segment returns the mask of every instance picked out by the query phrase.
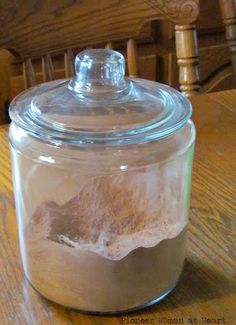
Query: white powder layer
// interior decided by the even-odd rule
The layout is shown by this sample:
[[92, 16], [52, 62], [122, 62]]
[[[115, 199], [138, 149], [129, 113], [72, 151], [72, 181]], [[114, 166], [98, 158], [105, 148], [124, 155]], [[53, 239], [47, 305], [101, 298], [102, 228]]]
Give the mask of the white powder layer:
[[[183, 182], [183, 174], [170, 171], [166, 174], [166, 169], [159, 168], [159, 173], [155, 166], [141, 171], [122, 173], [117, 175], [97, 177], [89, 180], [75, 197], [64, 204], [60, 205], [55, 202], [45, 202], [38, 207], [30, 223], [30, 230], [29, 234], [32, 238], [47, 239], [66, 244], [79, 250], [84, 249], [88, 250], [113, 260], [119, 260], [138, 247], [153, 247], [163, 240], [172, 238], [178, 235], [187, 223], [186, 195]], [[168, 178], [172, 178], [168, 184]], [[167, 186], [163, 186], [166, 181]]]

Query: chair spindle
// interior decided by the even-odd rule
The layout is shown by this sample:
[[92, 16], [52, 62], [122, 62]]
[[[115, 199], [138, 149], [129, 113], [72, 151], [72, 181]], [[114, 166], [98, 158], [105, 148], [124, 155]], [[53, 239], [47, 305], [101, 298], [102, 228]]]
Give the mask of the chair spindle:
[[137, 50], [136, 41], [133, 39], [129, 39], [127, 43], [127, 59], [128, 69], [128, 73], [130, 77], [137, 77], [138, 75], [138, 65]]

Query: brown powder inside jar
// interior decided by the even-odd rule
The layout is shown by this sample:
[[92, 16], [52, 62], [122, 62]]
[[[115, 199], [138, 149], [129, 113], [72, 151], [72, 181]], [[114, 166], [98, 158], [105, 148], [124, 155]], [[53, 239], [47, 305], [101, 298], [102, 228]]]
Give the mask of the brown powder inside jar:
[[[77, 196], [62, 205], [52, 202], [46, 202], [38, 207], [30, 223], [25, 229], [26, 247], [25, 272], [33, 286], [46, 297], [61, 304], [83, 310], [102, 312], [115, 312], [127, 310], [144, 305], [163, 295], [173, 288], [181, 272], [185, 253], [185, 227], [186, 223], [185, 208], [185, 201], [176, 191], [168, 190], [172, 198], [171, 209], [166, 200], [167, 193], [160, 189], [165, 181], [165, 170], [151, 168], [147, 171], [123, 173], [115, 176], [106, 176], [93, 178], [82, 189]], [[176, 173], [176, 177], [172, 179], [171, 186], [174, 190], [180, 184], [181, 174]]]

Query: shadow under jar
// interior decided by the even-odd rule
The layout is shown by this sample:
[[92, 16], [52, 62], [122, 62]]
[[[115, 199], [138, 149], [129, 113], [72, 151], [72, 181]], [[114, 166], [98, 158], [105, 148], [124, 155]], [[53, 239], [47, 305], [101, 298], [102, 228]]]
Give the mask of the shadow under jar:
[[32, 286], [45, 297], [59, 304], [88, 312], [103, 313], [116, 313], [137, 309], [154, 303], [166, 296], [175, 286], [181, 273], [185, 256], [185, 242], [190, 196], [192, 162], [195, 137], [195, 129], [191, 119], [191, 104], [182, 94], [167, 86], [142, 79], [124, 78], [125, 66], [123, 56], [117, 52], [108, 50], [88, 50], [78, 54], [75, 61], [76, 77], [70, 80], [58, 80], [36, 86], [19, 95], [11, 104], [10, 113], [12, 121], [9, 132], [13, 169], [14, 187], [22, 261], [25, 274]]

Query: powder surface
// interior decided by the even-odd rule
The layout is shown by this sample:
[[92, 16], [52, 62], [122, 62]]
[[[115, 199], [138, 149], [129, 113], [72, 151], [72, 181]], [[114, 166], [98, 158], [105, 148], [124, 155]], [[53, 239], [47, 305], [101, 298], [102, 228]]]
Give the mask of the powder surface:
[[[185, 194], [181, 187], [181, 175], [170, 171], [165, 175], [166, 169], [152, 167], [147, 170], [137, 171], [110, 176], [96, 177], [88, 181], [77, 195], [66, 203], [61, 205], [54, 202], [45, 202], [38, 207], [30, 223], [30, 232], [34, 238], [45, 238], [79, 249], [85, 249], [96, 253], [113, 260], [119, 260], [138, 247], [153, 247], [164, 239], [176, 237], [186, 224]], [[167, 189], [163, 190], [168, 176], [173, 178]]]

